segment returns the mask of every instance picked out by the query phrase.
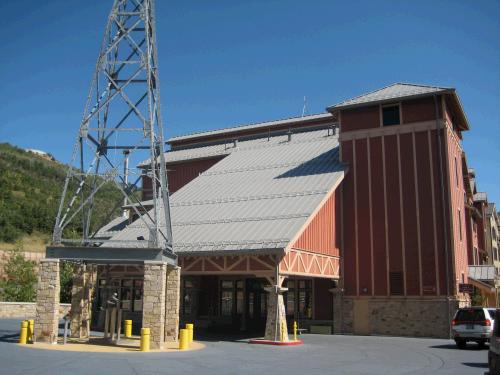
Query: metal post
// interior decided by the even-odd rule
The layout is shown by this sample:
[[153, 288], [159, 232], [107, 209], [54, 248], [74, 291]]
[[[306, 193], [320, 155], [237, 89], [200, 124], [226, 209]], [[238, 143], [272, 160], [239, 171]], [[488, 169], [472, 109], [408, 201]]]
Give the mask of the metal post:
[[122, 315], [122, 310], [120, 309], [118, 309], [117, 318], [117, 334], [116, 343], [119, 344], [120, 342], [121, 333]]
[[63, 344], [65, 344], [67, 343], [68, 329], [69, 324], [69, 320], [67, 316], [65, 316], [64, 319], [64, 329], [63, 340]]

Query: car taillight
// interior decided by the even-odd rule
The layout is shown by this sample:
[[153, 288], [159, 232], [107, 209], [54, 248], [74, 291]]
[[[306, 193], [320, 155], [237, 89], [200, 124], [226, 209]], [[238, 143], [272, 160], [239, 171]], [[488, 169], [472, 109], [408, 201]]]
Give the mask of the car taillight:
[[487, 319], [485, 321], [485, 326], [491, 326], [491, 320]]
[[455, 326], [457, 324], [457, 320], [453, 319], [451, 323], [452, 326]]

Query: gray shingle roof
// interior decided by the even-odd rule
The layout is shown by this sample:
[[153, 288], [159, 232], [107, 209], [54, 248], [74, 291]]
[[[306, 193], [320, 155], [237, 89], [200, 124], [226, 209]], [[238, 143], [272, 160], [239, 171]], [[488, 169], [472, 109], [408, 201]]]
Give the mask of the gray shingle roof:
[[379, 103], [389, 101], [400, 98], [405, 98], [422, 96], [434, 93], [452, 91], [455, 89], [440, 87], [402, 83], [395, 83], [386, 87], [349, 99], [328, 107], [328, 110], [353, 107], [364, 105], [370, 103]]
[[[171, 196], [171, 212], [173, 227], [174, 251], [180, 253], [220, 251], [253, 251], [285, 248], [326, 196], [344, 177], [344, 166], [340, 164], [338, 154], [338, 136], [327, 136], [327, 130], [318, 130], [304, 133], [294, 134], [291, 142], [286, 141], [287, 136], [242, 142], [225, 158]], [[127, 246], [145, 246], [147, 241], [135, 241], [141, 235], [147, 240], [149, 235], [143, 222], [138, 220], [112, 238], [113, 241], [131, 241]], [[124, 246], [118, 243], [109, 246]]]

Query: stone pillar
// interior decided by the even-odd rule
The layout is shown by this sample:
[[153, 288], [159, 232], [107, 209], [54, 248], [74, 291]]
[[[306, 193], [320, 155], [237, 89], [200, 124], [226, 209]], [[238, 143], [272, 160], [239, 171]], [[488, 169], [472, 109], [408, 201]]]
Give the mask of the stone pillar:
[[[276, 285], [264, 288], [269, 294], [267, 309], [266, 327], [265, 334], [265, 340], [278, 341], [282, 341], [289, 342], [286, 320], [286, 314], [283, 297], [283, 293], [289, 289]], [[282, 339], [282, 326], [284, 326], [284, 334]]]
[[72, 291], [71, 310], [71, 337], [78, 338], [89, 338], [92, 298], [93, 287], [92, 280], [93, 267], [83, 264], [75, 266], [74, 271]]
[[164, 345], [165, 323], [166, 276], [167, 266], [165, 262], [151, 261], [144, 261], [144, 268], [143, 303], [143, 328], [150, 328], [150, 345], [151, 349], [162, 349]]
[[332, 293], [333, 307], [333, 333], [338, 334], [343, 333], [343, 322], [342, 299], [342, 292], [340, 288], [333, 288], [328, 290]]
[[41, 259], [39, 266], [39, 270], [37, 290], [34, 342], [43, 342], [57, 344], [59, 316], [60, 292], [60, 280], [59, 259]]
[[164, 337], [165, 341], [178, 341], [180, 295], [180, 280], [181, 268], [174, 266], [167, 266], [166, 283], [165, 313], [165, 332]]

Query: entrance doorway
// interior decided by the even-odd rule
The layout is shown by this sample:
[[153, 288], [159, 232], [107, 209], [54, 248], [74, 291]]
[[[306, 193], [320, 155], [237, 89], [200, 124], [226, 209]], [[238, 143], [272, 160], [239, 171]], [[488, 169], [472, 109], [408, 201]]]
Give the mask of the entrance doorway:
[[261, 333], [265, 330], [267, 311], [267, 299], [268, 293], [265, 292], [264, 287], [264, 281], [260, 279], [246, 279], [246, 331], [253, 333]]

